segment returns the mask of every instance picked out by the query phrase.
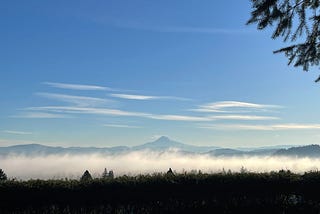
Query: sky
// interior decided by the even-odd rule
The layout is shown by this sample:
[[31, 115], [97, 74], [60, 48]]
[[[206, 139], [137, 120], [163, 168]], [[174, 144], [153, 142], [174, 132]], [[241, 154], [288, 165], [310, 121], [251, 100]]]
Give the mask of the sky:
[[104, 147], [124, 145], [132, 146], [151, 141], [163, 135], [178, 141], [195, 145], [230, 147], [255, 147], [271, 145], [291, 145], [318, 144], [320, 140], [319, 99], [320, 85], [313, 82], [320, 73], [316, 66], [308, 72], [287, 65], [287, 59], [281, 54], [275, 55], [271, 52], [286, 45], [280, 40], [271, 39], [271, 29], [257, 31], [255, 26], [246, 26], [251, 10], [250, 1], [174, 0], [153, 1], [141, 0], [93, 0], [61, 1], [39, 0], [21, 1], [11, 0], [0, 3], [0, 146], [33, 143], [55, 146], [89, 146]]

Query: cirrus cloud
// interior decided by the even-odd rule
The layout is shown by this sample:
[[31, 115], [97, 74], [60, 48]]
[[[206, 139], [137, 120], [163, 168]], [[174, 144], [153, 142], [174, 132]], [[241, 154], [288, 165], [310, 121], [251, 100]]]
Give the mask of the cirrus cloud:
[[77, 84], [61, 83], [53, 82], [43, 82], [43, 84], [56, 88], [64, 89], [75, 90], [87, 90], [91, 91], [93, 90], [104, 91], [108, 90], [111, 91], [114, 89], [107, 87], [99, 86], [95, 85], [91, 85]]
[[3, 130], [2, 132], [4, 133], [18, 135], [31, 135], [34, 133], [30, 132], [23, 131], [9, 130]]
[[36, 93], [36, 95], [41, 96], [46, 98], [64, 102], [70, 103], [74, 104], [78, 106], [94, 106], [104, 104], [108, 102], [114, 102], [111, 100], [93, 97], [81, 96], [77, 96], [64, 94], [50, 93]]
[[290, 130], [316, 130], [320, 129], [320, 124], [307, 124], [287, 123], [283, 123], [285, 124], [281, 124], [261, 125], [257, 125], [237, 124], [208, 124], [200, 125], [199, 128], [211, 129], [218, 130], [248, 130], [265, 131], [269, 131]]
[[110, 96], [123, 99], [136, 100], [157, 100], [161, 99], [170, 100], [189, 101], [191, 99], [187, 98], [171, 96], [154, 96], [146, 95], [128, 94], [110, 94]]
[[218, 101], [220, 102], [215, 102], [204, 104], [199, 106], [195, 109], [191, 109], [191, 111], [204, 112], [216, 112], [220, 113], [227, 112], [249, 112], [255, 110], [264, 111], [276, 108], [280, 108], [282, 107], [277, 105], [259, 104], [246, 102], [232, 101]]
[[134, 126], [123, 124], [103, 124], [103, 126], [113, 128], [142, 128], [138, 126]]

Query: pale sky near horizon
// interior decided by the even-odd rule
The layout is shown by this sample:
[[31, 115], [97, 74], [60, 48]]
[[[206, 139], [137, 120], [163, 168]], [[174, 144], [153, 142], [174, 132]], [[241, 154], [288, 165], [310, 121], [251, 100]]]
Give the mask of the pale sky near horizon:
[[142, 0], [42, 1], [38, 0], [24, 1], [9, 0], [0, 4], [0, 104], [0, 146], [30, 143], [63, 146], [99, 146], [136, 145], [151, 141], [158, 136], [164, 135], [178, 141], [190, 144], [229, 147], [252, 147], [285, 144], [295, 145], [308, 144], [318, 144], [320, 140], [319, 100], [320, 85], [313, 82], [320, 73], [316, 66], [308, 72], [287, 65], [287, 59], [281, 54], [275, 55], [271, 52], [286, 45], [280, 40], [271, 40], [271, 30], [257, 31], [255, 26], [245, 26], [251, 10], [249, 1], [176, 0], [152, 1]]

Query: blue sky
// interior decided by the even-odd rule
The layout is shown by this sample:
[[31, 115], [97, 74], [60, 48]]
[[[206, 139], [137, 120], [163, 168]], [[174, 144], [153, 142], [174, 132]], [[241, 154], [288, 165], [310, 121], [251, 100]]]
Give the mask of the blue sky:
[[274, 55], [272, 51], [284, 46], [281, 40], [271, 40], [271, 30], [259, 32], [252, 26], [245, 25], [250, 13], [250, 1], [194, 1], [190, 0], [162, 1], [124, 1], [120, 0], [96, 1], [3, 1], [0, 7], [0, 101], [0, 146], [24, 143], [38, 143], [65, 146], [98, 146], [135, 145], [150, 141], [158, 136], [165, 135], [182, 142], [198, 145], [211, 145], [229, 147], [241, 147], [283, 144], [303, 144], [320, 143], [319, 98], [320, 86], [312, 81], [320, 74], [318, 68], [313, 68], [307, 73], [287, 65], [287, 59], [282, 55]]

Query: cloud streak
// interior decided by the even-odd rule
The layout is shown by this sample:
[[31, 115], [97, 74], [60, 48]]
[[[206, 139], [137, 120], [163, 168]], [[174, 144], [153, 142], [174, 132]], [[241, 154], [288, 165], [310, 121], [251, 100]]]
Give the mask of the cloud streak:
[[149, 118], [159, 120], [176, 121], [188, 121], [192, 122], [207, 121], [212, 121], [212, 119], [205, 117], [188, 116], [184, 115], [151, 115], [147, 117]]
[[31, 135], [34, 133], [30, 132], [21, 131], [11, 130], [3, 130], [2, 132], [4, 133], [18, 135]]
[[50, 113], [46, 112], [39, 112], [35, 111], [37, 112], [24, 112], [24, 113], [12, 116], [10, 117], [14, 118], [18, 118], [35, 119], [50, 119], [67, 118], [73, 118], [69, 115], [61, 114]]
[[141, 112], [137, 112], [125, 111], [116, 109], [100, 108], [75, 107], [69, 106], [45, 106], [43, 107], [32, 107], [26, 108], [26, 110], [33, 111], [48, 111], [60, 113], [75, 114], [95, 114], [100, 115], [117, 116], [140, 117], [144, 118], [160, 120], [175, 121], [199, 121], [197, 122], [204, 121], [210, 121], [214, 120], [209, 118], [203, 117], [190, 116], [184, 115], [168, 115], [154, 114]]
[[116, 109], [100, 108], [98, 108], [80, 107], [74, 106], [46, 106], [42, 107], [30, 107], [25, 109], [28, 110], [45, 111], [49, 111], [61, 113], [80, 114], [94, 114], [101, 115], [120, 116], [127, 116], [146, 117], [150, 115], [151, 114], [137, 112], [133, 112], [120, 110]]
[[132, 22], [117, 22], [112, 25], [121, 28], [139, 30], [155, 32], [164, 33], [180, 33], [197, 34], [201, 34], [222, 35], [235, 35], [233, 34], [241, 35], [250, 34], [254, 33], [254, 31], [239, 29], [221, 28], [213, 27], [209, 27], [187, 26], [163, 26], [147, 25], [142, 23]]
[[191, 109], [192, 111], [201, 112], [209, 112], [207, 113], [214, 112], [220, 113], [231, 112], [249, 112], [255, 110], [264, 111], [276, 108], [280, 108], [282, 107], [277, 105], [273, 105], [259, 104], [246, 102], [232, 101], [222, 101], [218, 102], [215, 102], [209, 103], [202, 105], [195, 109]]
[[152, 96], [140, 95], [124, 94], [111, 94], [110, 96], [118, 98], [126, 99], [139, 100], [149, 100], [156, 99], [156, 97]]
[[250, 121], [257, 120], [275, 120], [280, 118], [267, 116], [245, 115], [228, 115], [206, 116], [194, 116], [188, 115], [166, 114], [157, 114], [141, 112], [123, 111], [124, 110], [105, 108], [84, 107], [78, 106], [43, 106], [41, 107], [31, 107], [24, 109], [30, 111], [39, 111], [60, 113], [67, 114], [94, 114], [98, 115], [119, 116], [138, 117], [158, 120], [175, 121], [203, 122], [206, 122], [218, 120], [252, 120]]
[[281, 118], [269, 116], [265, 116], [249, 115], [217, 115], [215, 116], [210, 116], [210, 118], [217, 120], [256, 120], [254, 121], [261, 120], [277, 120]]
[[236, 29], [216, 28], [203, 27], [199, 27], [179, 26], [165, 26], [163, 27], [150, 27], [149, 29], [153, 31], [159, 32], [176, 33], [191, 33], [210, 34], [246, 34], [250, 32], [246, 30]]
[[134, 126], [122, 124], [103, 124], [103, 126], [113, 128], [142, 128], [138, 126]]
[[150, 96], [146, 95], [128, 94], [110, 94], [110, 96], [123, 99], [136, 100], [157, 100], [161, 99], [170, 100], [189, 101], [191, 99], [186, 98], [170, 96]]
[[68, 103], [74, 104], [78, 106], [95, 106], [107, 103], [108, 102], [112, 102], [112, 100], [105, 99], [93, 97], [79, 96], [68, 95], [64, 94], [50, 93], [36, 93], [36, 95], [50, 99], [51, 99]]
[[43, 84], [56, 88], [65, 89], [73, 90], [94, 91], [113, 91], [113, 89], [108, 87], [99, 86], [95, 85], [91, 85], [77, 84], [59, 83], [55, 82], [43, 82]]
[[285, 124], [281, 124], [261, 125], [256, 125], [236, 124], [226, 124], [228, 125], [222, 124], [216, 124], [212, 125], [210, 124], [204, 125], [200, 125], [199, 128], [211, 129], [216, 130], [246, 130], [265, 131], [272, 131], [291, 130], [316, 130], [320, 129], [320, 124], [303, 124], [283, 123]]

